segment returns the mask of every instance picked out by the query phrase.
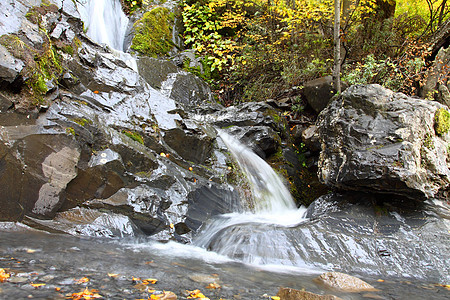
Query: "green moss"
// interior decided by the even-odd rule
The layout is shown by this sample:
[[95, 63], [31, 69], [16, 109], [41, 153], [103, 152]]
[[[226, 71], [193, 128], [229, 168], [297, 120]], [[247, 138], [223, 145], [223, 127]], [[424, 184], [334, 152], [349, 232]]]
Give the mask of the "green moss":
[[141, 144], [144, 144], [144, 142], [143, 138], [139, 133], [125, 130], [121, 131], [127, 136], [135, 141], [136, 141]]
[[78, 124], [84, 127], [87, 124], [92, 124], [92, 121], [89, 120], [85, 118], [76, 118], [71, 121], [73, 121]]
[[173, 45], [171, 38], [171, 33], [172, 29], [171, 22], [172, 24], [171, 15], [168, 9], [163, 7], [158, 7], [145, 13], [143, 17], [134, 24], [135, 32], [136, 32], [132, 42], [131, 48], [145, 55], [154, 57], [167, 54], [172, 49]]
[[450, 127], [450, 114], [446, 109], [442, 108], [441, 108], [436, 112], [435, 119], [435, 130], [437, 134], [441, 136], [445, 134], [449, 131]]

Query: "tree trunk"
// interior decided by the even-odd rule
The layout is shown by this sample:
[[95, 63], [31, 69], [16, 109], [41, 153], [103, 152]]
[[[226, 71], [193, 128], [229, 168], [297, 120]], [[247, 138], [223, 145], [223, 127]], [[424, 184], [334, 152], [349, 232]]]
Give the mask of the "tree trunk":
[[341, 64], [340, 53], [340, 48], [341, 44], [340, 39], [340, 0], [335, 0], [335, 4], [334, 11], [335, 9], [334, 28], [334, 58], [333, 81], [333, 86], [337, 93], [341, 93], [340, 74], [340, 68]]

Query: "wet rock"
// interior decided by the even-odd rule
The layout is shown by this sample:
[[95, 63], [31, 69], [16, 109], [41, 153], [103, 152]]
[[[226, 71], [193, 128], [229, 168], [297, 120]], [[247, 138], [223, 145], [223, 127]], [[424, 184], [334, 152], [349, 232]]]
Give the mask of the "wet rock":
[[161, 89], [163, 82], [167, 80], [167, 76], [172, 73], [177, 73], [179, 70], [179, 68], [171, 62], [166, 60], [149, 57], [142, 57], [137, 61], [139, 74], [144, 78], [146, 82], [156, 89]]
[[194, 163], [203, 164], [206, 160], [211, 155], [212, 145], [213, 139], [206, 135], [199, 133], [191, 133], [183, 130], [179, 128], [175, 128], [164, 132], [164, 139], [166, 143], [182, 157], [186, 160]]
[[280, 297], [280, 300], [339, 300], [342, 299], [338, 297], [333, 295], [320, 295], [305, 291], [298, 290], [289, 288], [280, 288], [280, 289], [277, 294], [278, 297]]
[[[65, 199], [65, 193], [67, 185], [77, 174], [76, 167], [80, 153], [78, 148], [73, 140], [64, 135], [26, 134], [26, 126], [23, 127], [25, 136], [14, 141], [14, 132], [16, 128], [12, 126], [14, 128], [4, 127], [0, 135], [2, 139], [2, 159], [0, 177], [4, 193], [9, 196], [5, 199], [12, 203], [5, 206], [12, 209], [9, 219], [20, 218], [22, 214], [27, 213], [42, 217], [51, 218], [61, 206]], [[8, 148], [4, 143], [11, 143]], [[18, 206], [22, 213], [18, 213]]]
[[211, 218], [211, 216], [218, 215], [239, 210], [240, 206], [239, 195], [236, 190], [232, 190], [228, 187], [219, 186], [211, 183], [211, 185], [203, 186], [188, 194], [187, 198], [188, 200], [188, 209], [186, 215], [186, 224], [192, 231], [197, 231], [203, 222]]
[[201, 79], [191, 73], [185, 72], [170, 61], [159, 59], [146, 57], [140, 59], [138, 62], [138, 67], [140, 75], [154, 88], [160, 90], [163, 95], [185, 105], [199, 105], [205, 102], [211, 102], [213, 99], [212, 93], [210, 87]]
[[13, 106], [13, 102], [9, 99], [1, 94], [0, 95], [0, 113], [5, 112], [10, 108]]
[[367, 85], [365, 86], [352, 86], [335, 99], [319, 116], [317, 124], [322, 149], [319, 160], [319, 177], [321, 181], [332, 187], [343, 190], [357, 190], [386, 193], [392, 193], [413, 198], [429, 198], [437, 195], [439, 191], [445, 190], [449, 186], [450, 173], [447, 163], [448, 152], [447, 145], [450, 140], [447, 133], [438, 134], [435, 130], [435, 114], [445, 107], [436, 102], [414, 99], [400, 93], [395, 93], [378, 85]]
[[321, 149], [321, 145], [320, 143], [318, 130], [316, 125], [311, 125], [302, 132], [302, 140], [308, 148], [309, 149], [314, 152], [322, 150]]
[[328, 272], [319, 276], [316, 280], [320, 283], [332, 289], [348, 292], [377, 291], [373, 286], [360, 279], [350, 275], [338, 272]]
[[20, 60], [12, 56], [3, 45], [0, 45], [0, 82], [5, 81], [11, 84], [15, 80], [23, 68], [25, 64]]
[[233, 126], [227, 131], [236, 138], [242, 143], [246, 145], [250, 148], [261, 157], [264, 158], [268, 157], [273, 154], [276, 153], [281, 143], [281, 139], [277, 133], [271, 128], [266, 126], [240, 126], [242, 127]]
[[304, 86], [303, 93], [309, 105], [318, 113], [319, 113], [327, 106], [331, 99], [335, 94], [333, 87], [332, 76], [328, 76], [320, 78], [307, 82]]

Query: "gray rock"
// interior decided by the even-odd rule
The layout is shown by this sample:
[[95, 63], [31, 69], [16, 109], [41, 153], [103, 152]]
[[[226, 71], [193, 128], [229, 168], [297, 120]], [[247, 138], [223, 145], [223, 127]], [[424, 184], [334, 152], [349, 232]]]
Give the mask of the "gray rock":
[[373, 286], [362, 280], [353, 276], [346, 274], [338, 272], [328, 272], [319, 276], [316, 280], [322, 284], [330, 288], [346, 292], [354, 292], [373, 291], [377, 291]]
[[338, 300], [342, 299], [338, 297], [333, 295], [320, 295], [312, 293], [305, 291], [288, 288], [280, 288], [277, 294], [278, 297], [283, 300]]
[[448, 187], [450, 172], [447, 164], [449, 135], [438, 136], [435, 131], [435, 113], [444, 106], [436, 102], [410, 98], [400, 93], [395, 93], [378, 85], [366, 85], [364, 86], [352, 86], [332, 102], [319, 116], [317, 123], [322, 149], [319, 162], [319, 177], [326, 185], [343, 190], [360, 190], [373, 192], [392, 193], [414, 198], [431, 198]]
[[23, 68], [24, 64], [21, 60], [17, 59], [11, 55], [3, 45], [0, 45], [0, 81], [5, 81], [9, 83], [13, 82], [17, 77]]
[[281, 144], [281, 139], [279, 135], [270, 127], [266, 126], [234, 126], [229, 129], [229, 133], [239, 140], [242, 143], [246, 145], [262, 158], [265, 158], [277, 152], [278, 148]]
[[319, 140], [319, 136], [318, 129], [316, 125], [311, 125], [302, 132], [302, 140], [308, 148], [309, 149], [314, 152], [316, 151], [320, 151], [321, 147], [320, 141]]
[[447, 84], [449, 80], [448, 79], [450, 76], [450, 71], [448, 67], [450, 64], [450, 48], [444, 49], [446, 48], [441, 48], [438, 53], [432, 65], [429, 69], [427, 73], [425, 85], [421, 92], [421, 96], [425, 98], [432, 98], [433, 93], [437, 92], [440, 83]]
[[335, 94], [333, 87], [332, 76], [328, 76], [320, 78], [307, 82], [304, 86], [303, 93], [309, 105], [318, 113], [324, 109], [330, 101]]

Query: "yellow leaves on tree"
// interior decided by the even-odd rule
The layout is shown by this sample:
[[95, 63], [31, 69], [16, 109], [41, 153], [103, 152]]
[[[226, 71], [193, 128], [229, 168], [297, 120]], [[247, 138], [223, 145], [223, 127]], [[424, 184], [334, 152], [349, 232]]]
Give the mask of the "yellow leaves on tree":
[[10, 279], [10, 275], [7, 271], [2, 268], [0, 268], [0, 282], [5, 282], [9, 277]]

